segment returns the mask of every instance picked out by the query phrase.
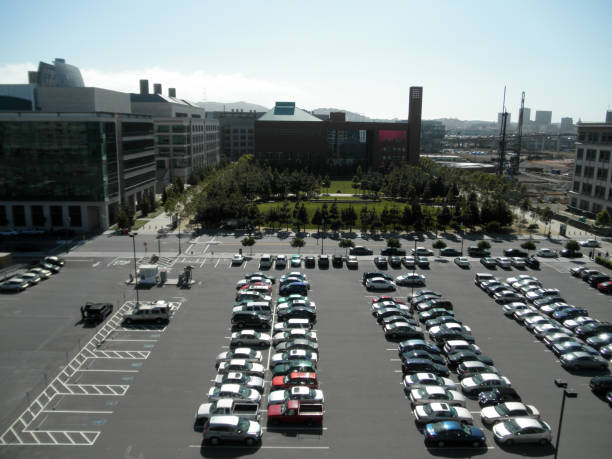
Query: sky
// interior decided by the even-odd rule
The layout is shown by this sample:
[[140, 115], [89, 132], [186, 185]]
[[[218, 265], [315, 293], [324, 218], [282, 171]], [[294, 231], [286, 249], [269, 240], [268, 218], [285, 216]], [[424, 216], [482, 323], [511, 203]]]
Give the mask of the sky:
[[309, 110], [322, 107], [344, 108], [374, 118], [407, 119], [409, 86], [423, 86], [423, 119], [447, 118], [496, 121], [506, 87], [506, 108], [516, 122], [522, 90], [533, 121], [536, 110], [551, 110], [553, 123], [566, 116], [586, 122], [604, 121], [606, 110], [612, 108], [612, 36], [609, 32], [612, 4], [611, 0], [521, 0], [505, 1], [483, 0], [387, 1], [337, 0], [283, 1], [129, 0], [0, 0], [0, 83], [27, 83], [27, 71], [36, 69], [39, 61], [50, 62], [59, 57], [80, 68], [86, 85], [128, 92], [138, 92], [140, 78], [162, 84], [164, 94], [170, 86], [176, 88], [178, 97], [194, 102], [203, 101], [229, 102], [244, 101], [272, 107], [276, 101], [294, 101], [299, 107]]

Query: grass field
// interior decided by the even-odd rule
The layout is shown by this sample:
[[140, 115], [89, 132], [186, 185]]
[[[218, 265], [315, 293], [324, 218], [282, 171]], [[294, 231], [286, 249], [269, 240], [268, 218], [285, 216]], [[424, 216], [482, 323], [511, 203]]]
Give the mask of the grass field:
[[352, 188], [352, 181], [335, 181], [331, 180], [329, 188], [321, 188], [321, 193], [339, 193], [352, 194], [359, 193], [360, 190]]

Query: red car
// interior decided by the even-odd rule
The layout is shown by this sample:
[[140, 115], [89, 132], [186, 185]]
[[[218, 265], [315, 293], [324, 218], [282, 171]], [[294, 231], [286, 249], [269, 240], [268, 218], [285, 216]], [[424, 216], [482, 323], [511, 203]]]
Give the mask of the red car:
[[287, 423], [304, 423], [308, 425], [317, 424], [321, 424], [323, 419], [324, 412], [322, 404], [316, 403], [303, 403], [297, 400], [290, 400], [282, 404], [278, 404], [270, 405], [268, 409], [268, 419], [270, 422]]
[[314, 389], [318, 388], [318, 383], [316, 373], [312, 372], [293, 372], [288, 375], [282, 376], [274, 376], [272, 382], [272, 390], [288, 389], [294, 386], [305, 386]]
[[386, 301], [392, 301], [399, 304], [405, 304], [405, 301], [402, 300], [398, 297], [394, 297], [387, 295], [383, 295], [381, 296], [377, 296], [373, 297], [372, 301], [372, 305], [373, 304]]
[[607, 282], [603, 282], [597, 285], [598, 290], [603, 293], [611, 293], [612, 291], [612, 281], [605, 281]]

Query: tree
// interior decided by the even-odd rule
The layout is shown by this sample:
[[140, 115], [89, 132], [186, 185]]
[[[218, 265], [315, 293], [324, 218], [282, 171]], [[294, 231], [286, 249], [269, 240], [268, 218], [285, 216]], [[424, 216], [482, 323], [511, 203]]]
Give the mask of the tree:
[[[439, 249], [440, 251], [446, 247], [447, 245], [443, 240], [439, 239], [432, 244], [432, 247], [435, 249]], [[441, 253], [440, 254], [441, 256]]]
[[176, 192], [180, 193], [179, 194], [184, 192], [184, 183], [180, 176], [179, 178], [178, 176], [173, 178], [172, 184]]
[[123, 229], [127, 229], [131, 228], [134, 224], [134, 211], [130, 207], [126, 205], [122, 205], [119, 210], [117, 217], [117, 224], [118, 228]]
[[569, 251], [571, 252], [575, 252], [579, 251], [580, 247], [579, 243], [578, 242], [574, 240], [570, 240], [565, 244], [565, 248]]
[[599, 213], [596, 214], [596, 218], [595, 223], [598, 226], [606, 226], [610, 225], [612, 219], [606, 209], [602, 209]]
[[248, 236], [250, 237], [246, 237], [241, 240], [241, 243], [243, 247], [250, 247], [250, 253], [252, 256], [252, 246], [255, 245], [256, 241], [252, 236]]
[[342, 209], [341, 213], [341, 217], [340, 217], [342, 222], [345, 227], [349, 227], [349, 232], [352, 231], [352, 228], [355, 224], [357, 220], [357, 215], [353, 206], [349, 206]]
[[541, 220], [545, 225], [545, 226], [548, 225], [548, 233], [550, 236], [550, 224], [551, 224], [554, 213], [550, 207], [546, 206], [545, 208], [541, 210], [540, 216]]
[[536, 248], [536, 246], [534, 242], [530, 240], [527, 241], [521, 244], [521, 248], [522, 248], [528, 251], [528, 255], [531, 250], [535, 250]]
[[295, 218], [296, 223], [298, 228], [298, 233], [300, 229], [300, 225], [305, 229], [306, 224], [307, 226], [308, 220], [308, 213], [306, 209], [304, 204], [302, 203], [300, 207], [297, 210]]
[[294, 237], [291, 241], [290, 245], [294, 248], [298, 248], [298, 253], [299, 253], [301, 248], [305, 245], [305, 242], [303, 238], [298, 237]]
[[394, 248], [399, 248], [401, 247], [401, 243], [398, 238], [393, 237], [389, 237], [386, 241], [387, 243], [387, 247]]
[[280, 226], [282, 226], [286, 225], [286, 230], [287, 232], [289, 228], [290, 218], [290, 214], [289, 203], [285, 200], [279, 210], [279, 220]]
[[348, 248], [351, 248], [355, 246], [354, 242], [350, 239], [341, 239], [339, 242], [339, 246], [340, 248], [344, 248], [346, 249], [345, 254], [349, 253], [348, 252]]
[[311, 220], [311, 223], [317, 225], [317, 230], [319, 230], [319, 228], [322, 223], [323, 216], [322, 215], [322, 211], [320, 207], [316, 209], [314, 214]]
[[478, 248], [482, 250], [487, 250], [491, 248], [491, 244], [487, 241], [486, 240], [482, 240], [477, 244]]

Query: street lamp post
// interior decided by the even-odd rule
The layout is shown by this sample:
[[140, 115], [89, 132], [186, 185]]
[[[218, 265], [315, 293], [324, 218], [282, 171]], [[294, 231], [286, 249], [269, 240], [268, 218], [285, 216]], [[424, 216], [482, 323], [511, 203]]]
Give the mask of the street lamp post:
[[554, 382], [556, 386], [563, 389], [562, 402], [561, 406], [559, 423], [558, 428], [555, 446], [555, 453], [554, 458], [557, 459], [559, 448], [559, 443], [561, 434], [562, 424], [564, 413], [565, 398], [577, 398], [577, 392], [572, 389], [567, 389], [568, 384], [566, 381], [559, 379], [555, 379]]
[[[413, 279], [414, 277], [416, 265], [416, 248], [418, 239], [415, 235], [414, 239], [415, 247], [414, 246], [413, 261], [413, 271], [412, 269]], [[412, 284], [411, 287], [411, 298], [414, 293], [414, 284]], [[414, 278], [413, 281], [414, 283]]]
[[323, 231], [323, 235], [321, 241], [322, 242], [321, 247], [321, 254], [325, 253], [324, 252], [324, 248], [325, 230], [325, 219], [322, 220]]
[[129, 233], [129, 235], [132, 239], [133, 243], [133, 250], [134, 272], [134, 286], [136, 293], [136, 306], [140, 305], [139, 304], [138, 280], [137, 275], [136, 254], [135, 249], [135, 237], [139, 234], [136, 232], [132, 232], [134, 233]]
[[178, 215], [178, 240], [179, 248], [178, 252], [180, 256], [181, 253], [181, 241], [180, 224], [180, 212]]

